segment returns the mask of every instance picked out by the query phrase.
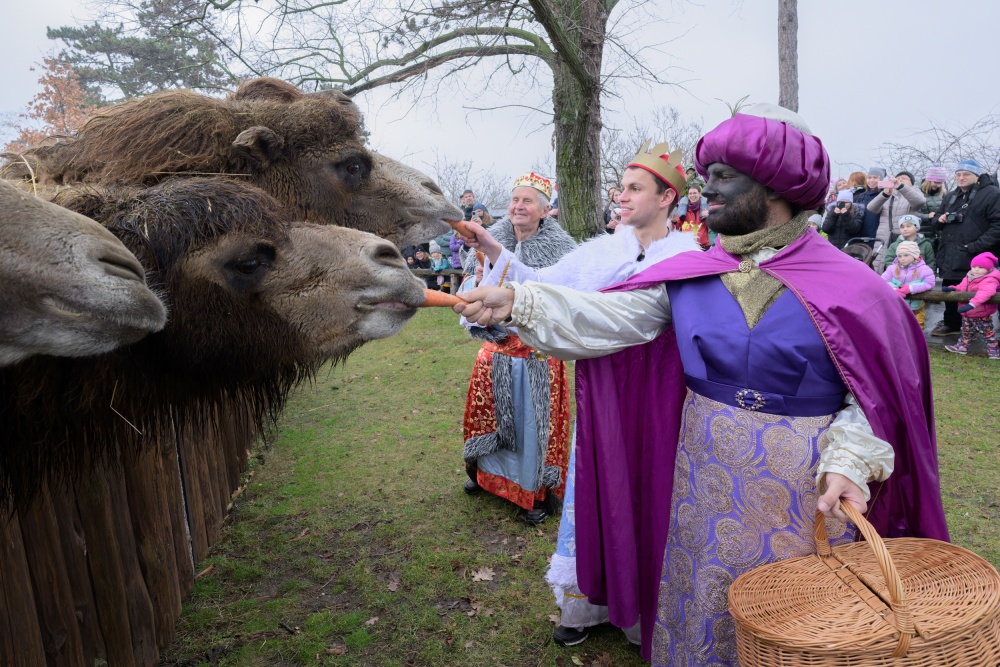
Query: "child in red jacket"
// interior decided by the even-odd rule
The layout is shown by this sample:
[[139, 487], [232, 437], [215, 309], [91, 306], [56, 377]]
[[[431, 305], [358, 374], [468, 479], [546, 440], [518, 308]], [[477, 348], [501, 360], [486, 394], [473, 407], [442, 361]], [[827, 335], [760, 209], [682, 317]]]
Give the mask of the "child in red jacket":
[[997, 256], [985, 251], [972, 259], [970, 272], [958, 285], [951, 287], [943, 287], [942, 291], [966, 291], [975, 292], [975, 296], [966, 304], [961, 305], [957, 311], [962, 314], [962, 324], [959, 338], [957, 344], [944, 346], [947, 351], [966, 355], [969, 345], [981, 335], [986, 343], [988, 356], [992, 360], [1000, 360], [1000, 348], [992, 324], [992, 316], [998, 309], [998, 305], [985, 303], [1000, 290], [1000, 271], [996, 271]]

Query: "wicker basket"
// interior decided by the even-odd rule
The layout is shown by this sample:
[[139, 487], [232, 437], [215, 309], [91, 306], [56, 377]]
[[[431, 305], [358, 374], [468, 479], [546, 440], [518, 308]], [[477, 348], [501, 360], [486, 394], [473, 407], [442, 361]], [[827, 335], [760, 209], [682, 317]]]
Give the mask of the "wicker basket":
[[815, 533], [818, 555], [789, 559], [760, 567], [739, 577], [729, 589], [729, 609], [735, 620], [740, 667], [995, 667], [1000, 665], [1000, 575], [987, 561], [964, 549], [932, 539], [902, 538], [882, 540], [867, 521], [852, 507], [841, 505], [867, 540], [831, 549], [821, 513], [817, 517]]

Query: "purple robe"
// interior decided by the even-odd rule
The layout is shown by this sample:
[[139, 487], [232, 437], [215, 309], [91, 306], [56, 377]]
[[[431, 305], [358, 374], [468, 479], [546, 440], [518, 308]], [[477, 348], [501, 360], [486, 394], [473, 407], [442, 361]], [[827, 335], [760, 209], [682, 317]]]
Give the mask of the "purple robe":
[[[642, 614], [642, 657], [649, 659], [663, 553], [665, 549], [676, 449], [686, 384], [672, 326], [656, 340], [608, 356], [576, 363], [576, 392], [578, 416], [577, 453], [577, 569], [580, 588], [593, 603], [608, 605], [611, 623], [628, 628]], [[845, 386], [856, 397], [876, 436], [892, 444], [895, 452], [895, 471], [887, 482], [873, 485], [868, 518], [883, 537], [911, 536], [949, 539], [940, 494], [928, 350], [923, 333], [906, 304], [869, 268], [837, 249], [811, 230], [773, 257], [760, 263], [760, 268], [783, 283], [805, 307], [824, 342]], [[678, 254], [603, 292], [648, 288], [664, 282], [738, 271], [740, 258], [726, 252], [718, 243], [708, 251]]]

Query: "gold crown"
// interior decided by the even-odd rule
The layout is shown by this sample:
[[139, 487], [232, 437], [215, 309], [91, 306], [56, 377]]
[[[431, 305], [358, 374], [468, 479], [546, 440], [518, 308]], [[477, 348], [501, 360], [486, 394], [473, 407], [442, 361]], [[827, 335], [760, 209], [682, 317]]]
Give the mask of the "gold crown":
[[512, 189], [524, 186], [531, 187], [542, 193], [547, 199], [551, 200], [553, 190], [551, 181], [533, 172], [529, 172], [515, 180]]
[[653, 147], [651, 153], [649, 149], [653, 139], [649, 139], [640, 149], [628, 166], [643, 168], [674, 189], [678, 196], [682, 194], [687, 182], [681, 163], [682, 159], [682, 153], [679, 149], [671, 152], [667, 142], [660, 143]]

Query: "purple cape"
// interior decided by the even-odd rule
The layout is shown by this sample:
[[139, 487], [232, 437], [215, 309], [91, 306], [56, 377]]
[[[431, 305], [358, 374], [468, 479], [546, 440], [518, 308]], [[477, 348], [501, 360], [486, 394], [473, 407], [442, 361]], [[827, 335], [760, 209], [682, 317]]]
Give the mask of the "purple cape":
[[[642, 656], [648, 660], [668, 525], [675, 456], [686, 389], [672, 326], [656, 340], [596, 359], [576, 362], [577, 432], [577, 570], [579, 586], [593, 603], [607, 605], [612, 624], [630, 628], [642, 614]], [[906, 304], [871, 269], [836, 248], [813, 231], [808, 232], [759, 267], [790, 289], [810, 314], [847, 388], [856, 398], [877, 436], [894, 446], [896, 468], [887, 482], [871, 485], [869, 519], [881, 536], [912, 536], [948, 540], [939, 482], [928, 348], [922, 331]], [[621, 291], [653, 287], [661, 283], [737, 271], [740, 260], [717, 244], [708, 251], [681, 253], [603, 291]]]

